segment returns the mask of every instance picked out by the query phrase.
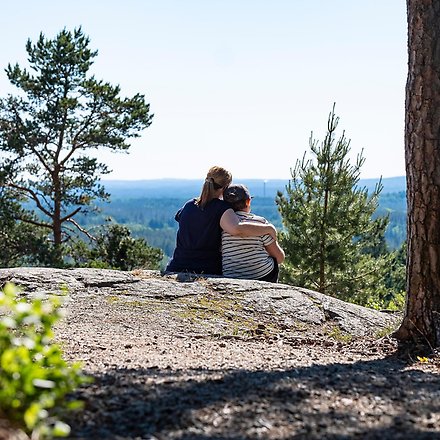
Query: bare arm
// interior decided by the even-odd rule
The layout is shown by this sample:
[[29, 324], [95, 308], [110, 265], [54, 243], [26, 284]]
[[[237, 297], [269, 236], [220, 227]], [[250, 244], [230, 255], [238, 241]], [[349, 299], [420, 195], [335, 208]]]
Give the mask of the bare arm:
[[220, 225], [223, 230], [231, 235], [241, 236], [242, 237], [257, 236], [261, 236], [267, 234], [271, 235], [272, 237], [276, 239], [277, 232], [275, 227], [269, 223], [265, 224], [257, 222], [246, 222], [240, 223], [239, 218], [232, 209], [227, 209], [229, 210], [225, 211], [220, 220]]
[[279, 245], [279, 244], [276, 240], [267, 246], [265, 246], [266, 251], [270, 254], [269, 255], [276, 259], [277, 263], [280, 264], [284, 261], [285, 257], [285, 254], [283, 250]]

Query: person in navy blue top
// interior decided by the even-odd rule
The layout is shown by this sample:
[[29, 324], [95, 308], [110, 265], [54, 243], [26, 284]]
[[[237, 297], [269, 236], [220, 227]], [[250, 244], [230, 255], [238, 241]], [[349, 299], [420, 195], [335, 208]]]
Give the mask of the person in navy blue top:
[[208, 172], [201, 193], [200, 197], [189, 200], [176, 214], [175, 218], [179, 225], [176, 240], [176, 245], [173, 255], [166, 268], [166, 272], [192, 272], [200, 274], [207, 274], [220, 275], [222, 271], [221, 244], [221, 231], [224, 230], [232, 235], [247, 236], [256, 236], [269, 234], [276, 238], [276, 229], [272, 224], [250, 223], [240, 223], [239, 219], [230, 205], [222, 199], [223, 192], [230, 184], [232, 180], [232, 174], [222, 167], [214, 166]]

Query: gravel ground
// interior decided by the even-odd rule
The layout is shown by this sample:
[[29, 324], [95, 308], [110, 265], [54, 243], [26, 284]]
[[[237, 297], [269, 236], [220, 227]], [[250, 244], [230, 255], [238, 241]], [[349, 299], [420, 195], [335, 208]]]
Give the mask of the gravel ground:
[[67, 316], [56, 332], [68, 360], [82, 361], [84, 372], [93, 377], [94, 382], [77, 391], [74, 396], [84, 401], [85, 409], [68, 416], [67, 421], [72, 427], [71, 439], [151, 439], [164, 440], [185, 439], [204, 440], [213, 439], [440, 439], [440, 400], [439, 359], [433, 355], [425, 363], [417, 360], [417, 353], [402, 355], [395, 341], [386, 336], [380, 339], [351, 339], [319, 328], [271, 329], [271, 323], [264, 319], [251, 329], [246, 324], [246, 317], [214, 313], [207, 305], [196, 307], [178, 306], [171, 300], [145, 303], [123, 302], [118, 298], [106, 295], [91, 295], [71, 300], [67, 307]]

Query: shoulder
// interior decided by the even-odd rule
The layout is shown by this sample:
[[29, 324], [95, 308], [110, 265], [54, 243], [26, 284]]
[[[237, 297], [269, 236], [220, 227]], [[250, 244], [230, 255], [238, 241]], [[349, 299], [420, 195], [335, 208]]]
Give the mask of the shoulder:
[[186, 210], [196, 208], [198, 208], [196, 199], [194, 198], [185, 202], [181, 210]]
[[259, 216], [252, 214], [254, 221], [256, 221], [267, 224], [268, 223], [267, 219], [261, 216]]
[[220, 199], [214, 199], [209, 202], [208, 206], [217, 211], [224, 212], [229, 209], [231, 209], [231, 205], [225, 201]]
[[215, 205], [229, 208], [232, 206], [229, 203], [221, 199], [214, 199], [210, 202], [217, 204]]
[[258, 216], [252, 213], [249, 213], [241, 211], [237, 211], [236, 213], [242, 222], [243, 221], [249, 221], [256, 222], [260, 223], [267, 224], [268, 222], [264, 217]]
[[198, 208], [196, 202], [196, 198], [188, 200], [188, 201], [179, 209], [175, 215], [175, 220], [179, 222], [183, 214], [185, 216], [190, 214], [196, 208]]

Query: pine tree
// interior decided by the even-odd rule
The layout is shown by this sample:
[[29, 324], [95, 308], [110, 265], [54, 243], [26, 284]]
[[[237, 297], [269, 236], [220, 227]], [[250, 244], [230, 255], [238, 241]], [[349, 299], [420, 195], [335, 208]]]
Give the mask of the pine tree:
[[311, 135], [309, 144], [313, 159], [306, 159], [307, 151], [291, 171], [291, 177], [284, 193], [278, 192], [276, 202], [282, 218], [284, 229], [280, 236], [281, 245], [286, 252], [286, 260], [283, 266], [282, 277], [284, 281], [365, 305], [377, 305], [383, 292], [383, 275], [389, 255], [386, 249], [384, 233], [388, 223], [388, 217], [373, 219], [382, 185], [380, 180], [370, 196], [367, 189], [358, 187], [361, 167], [365, 160], [361, 152], [358, 156], [354, 165], [349, 161], [350, 143], [343, 133], [336, 141], [336, 132], [339, 120], [334, 114], [334, 105], [328, 119], [327, 133], [323, 142], [319, 143]]
[[63, 29], [52, 41], [41, 34], [35, 45], [29, 39], [26, 46], [30, 70], [22, 69], [18, 64], [7, 66], [6, 73], [11, 83], [18, 88], [20, 93], [15, 96], [10, 95], [0, 100], [0, 174], [5, 177], [2, 182], [15, 196], [17, 200], [26, 201], [31, 212], [18, 219], [45, 229], [53, 243], [54, 265], [62, 265], [62, 244], [70, 239], [73, 230], [82, 230], [75, 220], [76, 214], [87, 211], [95, 199], [106, 199], [108, 195], [99, 181], [100, 176], [110, 172], [106, 165], [98, 161], [94, 154], [96, 150], [125, 151], [129, 149], [128, 138], [137, 137], [140, 131], [150, 125], [152, 116], [143, 95], [137, 94], [130, 98], [120, 98], [120, 88], [96, 79], [88, 73], [98, 52], [89, 49], [89, 39], [80, 28], [71, 32]]

